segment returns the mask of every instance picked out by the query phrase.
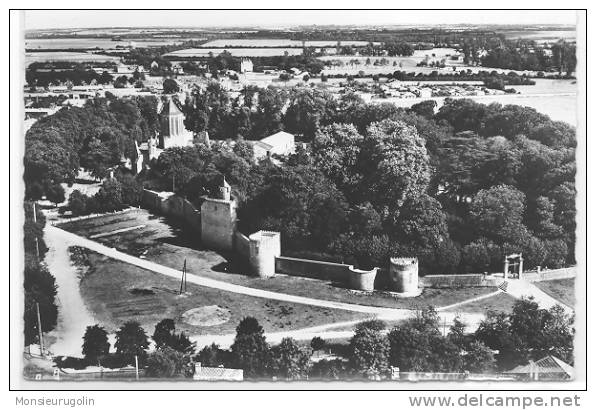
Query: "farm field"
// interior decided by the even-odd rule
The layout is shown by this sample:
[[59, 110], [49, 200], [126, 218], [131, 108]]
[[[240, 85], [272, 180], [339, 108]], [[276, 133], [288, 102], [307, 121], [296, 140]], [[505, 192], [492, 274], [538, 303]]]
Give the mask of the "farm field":
[[98, 54], [79, 52], [27, 52], [25, 55], [25, 60], [26, 64], [30, 64], [34, 62], [68, 61], [79, 62], [109, 62], [113, 61], [116, 62], [120, 61], [120, 58], [116, 57]]
[[165, 54], [164, 57], [205, 57], [212, 53], [213, 55], [217, 55], [221, 53], [225, 50], [233, 56], [242, 57], [264, 57], [275, 56], [292, 55], [302, 55], [302, 48], [232, 48], [228, 49], [224, 48], [192, 48], [190, 49], [184, 49]]
[[536, 282], [533, 283], [533, 284], [552, 297], [558, 300], [562, 303], [572, 308], [574, 307], [576, 302], [575, 293], [575, 278], [570, 278], [564, 279]]
[[[205, 47], [219, 48], [232, 47], [303, 47], [303, 42], [298, 40], [284, 39], [217, 39], [204, 44]], [[337, 46], [338, 40], [329, 40], [327, 41], [305, 41], [305, 45], [308, 47], [333, 47]], [[365, 46], [369, 43], [365, 41], [358, 41], [348, 40], [346, 41], [340, 41], [342, 46]], [[375, 44], [379, 44], [377, 41]]]
[[[310, 326], [328, 324], [351, 320], [364, 320], [368, 315], [335, 309], [329, 309], [248, 296], [195, 285], [188, 283], [186, 293], [179, 295], [180, 281], [80, 248], [71, 248], [71, 256], [82, 272], [80, 286], [82, 296], [89, 310], [98, 322], [105, 326], [108, 332], [114, 332], [120, 325], [129, 320], [137, 320], [148, 334], [152, 334], [156, 323], [165, 318], [175, 319], [177, 329], [192, 335], [233, 333], [240, 320], [247, 316], [254, 316], [266, 331], [292, 330]], [[197, 308], [204, 310], [201, 320], [184, 320], [184, 313]]]
[[[232, 255], [224, 255], [204, 248], [201, 244], [199, 234], [182, 228], [176, 221], [151, 214], [145, 210], [132, 210], [130, 212], [77, 221], [60, 225], [61, 228], [88, 238], [94, 236], [94, 240], [123, 252], [155, 262], [176, 269], [181, 269], [185, 259], [189, 273], [238, 285], [295, 295], [348, 303], [384, 307], [414, 309], [430, 305], [441, 307], [493, 292], [494, 288], [486, 287], [451, 289], [425, 289], [420, 296], [413, 298], [399, 298], [388, 293], [378, 292], [368, 294], [344, 288], [327, 281], [283, 275], [278, 275], [265, 281], [251, 275], [246, 265], [234, 259]], [[131, 229], [127, 231], [99, 237], [95, 236], [122, 230]]]

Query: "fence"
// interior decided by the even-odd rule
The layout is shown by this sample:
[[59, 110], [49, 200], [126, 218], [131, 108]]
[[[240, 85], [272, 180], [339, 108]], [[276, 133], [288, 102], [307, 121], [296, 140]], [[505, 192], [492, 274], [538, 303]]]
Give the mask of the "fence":
[[535, 282], [552, 280], [561, 279], [574, 278], [577, 273], [577, 266], [571, 267], [552, 270], [543, 270], [527, 272], [523, 272], [522, 277], [525, 280], [531, 282]]

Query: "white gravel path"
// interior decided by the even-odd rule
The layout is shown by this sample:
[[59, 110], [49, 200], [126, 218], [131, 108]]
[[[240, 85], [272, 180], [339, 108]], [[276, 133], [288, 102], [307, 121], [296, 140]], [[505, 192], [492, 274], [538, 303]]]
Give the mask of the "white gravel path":
[[68, 250], [70, 243], [48, 224], [45, 230], [44, 239], [49, 248], [45, 258], [49, 270], [55, 278], [58, 287], [57, 292], [58, 311], [57, 326], [49, 335], [55, 337], [55, 342], [47, 348], [55, 355], [81, 355], [82, 340], [86, 327], [95, 323], [93, 316], [86, 307], [79, 289], [79, 280], [76, 267], [72, 264]]

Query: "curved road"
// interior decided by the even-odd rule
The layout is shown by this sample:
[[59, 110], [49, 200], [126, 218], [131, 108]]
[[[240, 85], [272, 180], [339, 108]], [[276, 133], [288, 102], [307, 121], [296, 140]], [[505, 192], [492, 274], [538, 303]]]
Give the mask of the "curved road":
[[[250, 296], [281, 301], [369, 314], [385, 321], [398, 321], [412, 316], [412, 310], [362, 305], [317, 299], [242, 286], [191, 274], [187, 274], [187, 280], [197, 285]], [[48, 224], [45, 229], [49, 246], [58, 246], [68, 256], [67, 248], [73, 245], [80, 246], [120, 261], [171, 277], [177, 280], [181, 277], [181, 271], [130, 255]], [[72, 345], [80, 343], [82, 322], [89, 320], [88, 325], [94, 322], [85, 308], [80, 306], [82, 299], [79, 293], [76, 272], [68, 262], [70, 268], [56, 275], [60, 286], [64, 286], [57, 276], [74, 275], [75, 283], [71, 280], [68, 285], [59, 290], [59, 297], [62, 306], [70, 305], [66, 310], [76, 314], [77, 318], [72, 323], [69, 319], [62, 322], [71, 328], [67, 333], [73, 340]], [[273, 344], [285, 337], [292, 337], [298, 340], [308, 340], [317, 335], [328, 339], [352, 337], [351, 327], [358, 321], [348, 321], [290, 331], [266, 333], [268, 338]], [[495, 295], [496, 292], [448, 306], [438, 308], [441, 322], [450, 324], [457, 315], [467, 324], [469, 330], [474, 330], [485, 316], [481, 313], [466, 313], [444, 312], [444, 310]], [[200, 347], [214, 342], [224, 346], [230, 345], [234, 337], [233, 333], [225, 335], [194, 335], [190, 338]], [[50, 270], [55, 274], [64, 269], [64, 261], [60, 260], [60, 266], [54, 265]], [[537, 288], [533, 285], [522, 287], [526, 290], [531, 291]], [[72, 299], [68, 296], [64, 299], [65, 292], [76, 295]], [[81, 346], [77, 346], [76, 354]]]

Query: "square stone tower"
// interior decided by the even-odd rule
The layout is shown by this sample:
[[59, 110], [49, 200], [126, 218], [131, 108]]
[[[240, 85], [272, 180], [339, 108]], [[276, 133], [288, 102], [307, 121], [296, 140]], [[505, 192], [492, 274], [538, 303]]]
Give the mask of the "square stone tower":
[[219, 198], [206, 198], [201, 207], [201, 237], [203, 244], [207, 247], [220, 250], [232, 251], [234, 247], [233, 242], [234, 234], [236, 229], [237, 211], [237, 205], [235, 200], [231, 198], [231, 188], [224, 178], [219, 190]]

